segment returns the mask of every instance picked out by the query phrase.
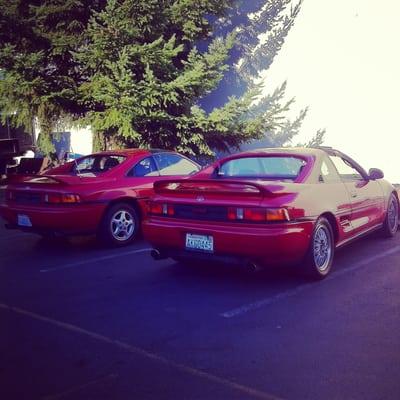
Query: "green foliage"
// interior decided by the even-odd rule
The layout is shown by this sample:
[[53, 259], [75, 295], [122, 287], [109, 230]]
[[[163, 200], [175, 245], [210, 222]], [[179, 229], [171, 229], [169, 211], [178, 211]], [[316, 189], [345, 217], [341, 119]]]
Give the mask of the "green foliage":
[[207, 37], [211, 31], [211, 27], [204, 15], [212, 13], [218, 15], [227, 8], [228, 2], [214, 1], [126, 1], [109, 0], [104, 10], [94, 14], [88, 29], [88, 43], [75, 53], [76, 58], [85, 68], [85, 73], [89, 78], [79, 88], [85, 108], [89, 109], [84, 122], [91, 125], [96, 132], [102, 132], [109, 141], [124, 142], [131, 146], [143, 146], [172, 148], [185, 153], [211, 153], [208, 130], [215, 131], [216, 126], [199, 108], [196, 101], [216, 88], [227, 69], [226, 60], [235, 41], [234, 32], [223, 38], [215, 38], [205, 52], [199, 52], [192, 41]]
[[240, 144], [281, 129], [280, 136], [294, 134], [295, 124], [289, 124], [283, 114], [288, 110], [291, 103], [281, 105], [275, 93], [275, 102], [268, 98], [274, 108], [256, 107], [252, 105], [259, 99], [262, 87], [252, 84], [250, 90], [241, 97], [231, 97], [226, 104], [208, 113], [201, 107], [199, 101], [216, 89], [229, 69], [228, 62], [232, 48], [238, 44], [239, 28], [223, 36], [217, 36], [210, 41], [206, 50], [200, 51], [195, 44], [213, 34], [209, 16], [217, 18], [228, 15], [230, 1], [147, 1], [109, 0], [104, 10], [94, 14], [89, 26], [87, 44], [74, 54], [85, 68], [88, 79], [79, 88], [84, 107], [90, 109], [83, 123], [90, 124], [95, 131], [103, 134], [109, 147], [111, 141], [128, 145], [170, 148], [188, 154], [212, 154], [213, 150], [226, 150], [230, 148], [237, 148]]
[[305, 143], [300, 143], [296, 145], [299, 147], [315, 147], [322, 146], [324, 141], [326, 130], [327, 129], [318, 129], [318, 130], [315, 135], [309, 141]]
[[[292, 103], [283, 101], [285, 84], [271, 95], [260, 101], [262, 87], [252, 82], [261, 68], [267, 68], [280, 48], [299, 10], [300, 1], [287, 13], [291, 0], [257, 1], [260, 5], [265, 4], [249, 25], [240, 24], [229, 32], [221, 30], [221, 26], [229, 26], [245, 3], [226, 0], [55, 0], [0, 0], [0, 70], [4, 72], [0, 84], [0, 111], [14, 114], [13, 121], [14, 125], [30, 124], [34, 116], [39, 123], [41, 134], [39, 145], [46, 154], [53, 151], [51, 140], [54, 128], [59, 121], [69, 116], [81, 125], [90, 125], [94, 133], [94, 147], [99, 150], [106, 147], [121, 146], [159, 147], [173, 149], [188, 154], [211, 154], [213, 149], [224, 150], [237, 147], [242, 143], [268, 135], [276, 142], [289, 140], [296, 134], [306, 111], [290, 122], [285, 116]], [[241, 96], [232, 96], [224, 105], [209, 112], [202, 109], [200, 101], [217, 89], [228, 71], [234, 71], [247, 80], [250, 90]], [[244, 52], [240, 66], [229, 68], [231, 54], [239, 49]], [[258, 28], [267, 31], [267, 39], [259, 45], [255, 44]]]
[[41, 1], [27, 0], [0, 0], [0, 69], [3, 73], [0, 82], [0, 111], [10, 116], [14, 126], [31, 126], [33, 118], [37, 119], [41, 133], [38, 144], [46, 154], [54, 150], [51, 140], [54, 124], [66, 115], [77, 116], [85, 112], [77, 101], [77, 88], [84, 78], [78, 65], [71, 52], [81, 46], [85, 39], [84, 33], [92, 11], [103, 7], [105, 0], [45, 0]]

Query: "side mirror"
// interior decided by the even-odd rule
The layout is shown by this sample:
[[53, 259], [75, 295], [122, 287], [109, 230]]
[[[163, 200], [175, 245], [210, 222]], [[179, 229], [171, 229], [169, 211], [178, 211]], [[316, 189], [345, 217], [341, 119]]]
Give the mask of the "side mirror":
[[382, 170], [375, 168], [371, 168], [369, 171], [369, 177], [371, 180], [375, 180], [384, 178], [384, 174]]

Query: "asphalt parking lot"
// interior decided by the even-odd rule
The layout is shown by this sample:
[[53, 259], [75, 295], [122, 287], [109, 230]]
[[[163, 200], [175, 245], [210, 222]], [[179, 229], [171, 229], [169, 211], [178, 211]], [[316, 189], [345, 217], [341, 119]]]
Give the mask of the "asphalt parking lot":
[[123, 249], [103, 249], [90, 237], [47, 242], [34, 235], [5, 229], [0, 227], [0, 399], [318, 399], [400, 399], [400, 233], [391, 241], [375, 235], [353, 244], [337, 253], [333, 275], [323, 282], [308, 283], [286, 269], [269, 270], [256, 274], [232, 267], [184, 266], [168, 260], [155, 262], [150, 258], [147, 244], [142, 241]]

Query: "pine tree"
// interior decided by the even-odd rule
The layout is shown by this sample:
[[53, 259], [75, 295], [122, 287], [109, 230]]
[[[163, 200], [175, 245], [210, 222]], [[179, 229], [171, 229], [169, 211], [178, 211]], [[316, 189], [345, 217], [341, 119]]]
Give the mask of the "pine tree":
[[[14, 115], [12, 119], [15, 125], [29, 125], [34, 117], [38, 120], [41, 132], [39, 144], [45, 154], [54, 150], [51, 139], [54, 128], [63, 118], [71, 118], [92, 126], [97, 148], [115, 146], [145, 146], [170, 148], [189, 154], [212, 154], [212, 149], [223, 150], [236, 147], [244, 142], [267, 135], [275, 143], [296, 134], [304, 113], [293, 121], [286, 120], [285, 113], [292, 103], [283, 101], [280, 88], [257, 105], [262, 87], [254, 83], [261, 69], [269, 66], [280, 48], [298, 13], [301, 1], [292, 0], [255, 0], [250, 2], [219, 0], [0, 0], [0, 69], [4, 75], [0, 82], [0, 111]], [[215, 93], [221, 98], [220, 104], [208, 110], [203, 103]], [[223, 84], [230, 88], [242, 88], [227, 97], [220, 92]], [[261, 32], [266, 32], [263, 42], [258, 39]]]
[[85, 39], [84, 33], [93, 10], [99, 10], [104, 7], [105, 0], [0, 0], [0, 69], [3, 73], [0, 82], [0, 107], [3, 117], [10, 116], [13, 125], [31, 128], [33, 117], [37, 119], [41, 133], [39, 137], [39, 146], [44, 153], [53, 152], [52, 135], [55, 126], [64, 115], [78, 116], [86, 112], [76, 100], [77, 88], [84, 78], [71, 52], [81, 46]]
[[[274, 108], [260, 108], [253, 105], [260, 95], [261, 87], [248, 79], [256, 71], [238, 71], [242, 77], [247, 79], [246, 88], [240, 96], [232, 96], [220, 106], [206, 112], [200, 100], [208, 97], [220, 84], [229, 69], [228, 61], [232, 61], [232, 52], [250, 64], [248, 55], [243, 49], [251, 50], [257, 46], [255, 39], [257, 27], [253, 26], [251, 32], [245, 32], [242, 25], [232, 28], [232, 22], [227, 23], [228, 19], [239, 15], [238, 8], [230, 7], [233, 2], [188, 0], [176, 1], [151, 0], [147, 1], [109, 0], [105, 9], [95, 14], [89, 26], [89, 42], [75, 55], [86, 68], [85, 74], [90, 78], [80, 86], [85, 108], [91, 109], [84, 120], [84, 124], [90, 124], [97, 133], [101, 146], [126, 145], [170, 148], [188, 154], [211, 154], [213, 150], [226, 150], [280, 128], [285, 128], [286, 135], [294, 134], [294, 127], [299, 125], [303, 115], [290, 124], [283, 115], [290, 104], [278, 105], [275, 98]], [[281, 37], [272, 51], [272, 40], [267, 40], [271, 58], [280, 49], [281, 43], [298, 11], [298, 4], [289, 16], [282, 19], [281, 14], [289, 2], [284, 0], [275, 10], [275, 15], [270, 18], [271, 29], [283, 22], [285, 26], [284, 31], [274, 29], [274, 38]], [[266, 14], [272, 10], [263, 10], [257, 20], [258, 25], [265, 27]], [[222, 25], [229, 25], [232, 29], [221, 29]]]

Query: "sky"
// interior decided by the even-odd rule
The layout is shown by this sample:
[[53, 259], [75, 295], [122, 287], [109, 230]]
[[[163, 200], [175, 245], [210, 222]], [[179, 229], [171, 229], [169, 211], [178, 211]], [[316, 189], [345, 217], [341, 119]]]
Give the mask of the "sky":
[[400, 183], [400, 101], [400, 0], [304, 0], [301, 11], [281, 50], [270, 69], [262, 74], [266, 92], [270, 92], [284, 80], [288, 81], [287, 96], [296, 98], [297, 111], [309, 105], [309, 112], [299, 134], [293, 142], [303, 142], [312, 137], [319, 128], [327, 128], [324, 144], [341, 150], [356, 160], [367, 170], [373, 167], [382, 169], [387, 179], [394, 183]]

